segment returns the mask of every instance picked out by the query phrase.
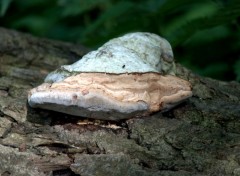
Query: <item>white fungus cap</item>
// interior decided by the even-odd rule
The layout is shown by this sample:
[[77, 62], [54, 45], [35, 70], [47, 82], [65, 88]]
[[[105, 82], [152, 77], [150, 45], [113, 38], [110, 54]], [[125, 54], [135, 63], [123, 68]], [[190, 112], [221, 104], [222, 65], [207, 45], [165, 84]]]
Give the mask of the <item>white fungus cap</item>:
[[138, 32], [136, 33], [131, 33], [111, 40], [98, 49], [89, 53], [84, 56], [78, 61], [70, 65], [64, 65], [58, 70], [49, 74], [45, 80], [45, 82], [57, 82], [62, 80], [72, 74], [83, 72], [88, 72], [111, 73], [117, 74], [130, 73], [139, 73], [154, 72], [158, 73], [175, 75], [175, 65], [171, 46], [168, 41], [161, 37], [155, 34], [143, 32]]

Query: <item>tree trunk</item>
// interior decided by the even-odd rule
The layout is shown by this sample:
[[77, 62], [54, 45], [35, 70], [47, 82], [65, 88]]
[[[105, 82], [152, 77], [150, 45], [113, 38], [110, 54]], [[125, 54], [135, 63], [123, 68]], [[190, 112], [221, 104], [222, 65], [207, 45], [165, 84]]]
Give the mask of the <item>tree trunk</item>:
[[193, 87], [193, 97], [177, 107], [165, 113], [157, 113], [145, 118], [137, 118], [116, 122], [96, 121], [92, 119], [85, 119], [51, 111], [29, 108], [27, 102], [27, 94], [30, 89], [40, 84], [48, 73], [61, 65], [73, 63], [90, 50], [82, 46], [45, 39], [38, 38], [11, 30], [0, 28], [0, 140], [0, 175], [12, 175], [34, 176], [49, 175], [82, 175], [86, 176], [99, 175], [160, 175], [167, 176], [172, 175], [176, 176], [181, 175], [240, 175], [240, 84], [236, 82], [224, 82], [198, 76], [180, 65], [177, 66], [177, 73], [179, 77], [190, 81]]

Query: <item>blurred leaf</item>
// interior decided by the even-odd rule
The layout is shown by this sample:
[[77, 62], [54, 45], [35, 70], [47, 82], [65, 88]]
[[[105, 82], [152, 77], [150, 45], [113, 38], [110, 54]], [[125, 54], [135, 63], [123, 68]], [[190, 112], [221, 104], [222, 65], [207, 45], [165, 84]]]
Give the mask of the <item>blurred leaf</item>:
[[13, 0], [1, 0], [0, 3], [0, 16], [4, 16], [12, 1]]
[[237, 76], [237, 79], [236, 77], [237, 81], [239, 81], [240, 83], [240, 59], [238, 59], [234, 65], [234, 71]]
[[206, 43], [218, 40], [219, 39], [228, 37], [231, 31], [230, 31], [228, 27], [224, 26], [216, 26], [218, 27], [209, 28], [211, 29], [206, 29], [198, 31], [194, 34], [188, 39], [186, 40], [184, 44], [189, 44], [193, 46], [200, 45], [198, 44]]
[[69, 16], [74, 16], [79, 15], [98, 6], [102, 6], [104, 3], [108, 3], [110, 1], [108, 0], [75, 0], [58, 0], [58, 4], [64, 7], [63, 10], [62, 15], [66, 17]]
[[198, 18], [190, 21], [187, 21], [181, 26], [174, 31], [173, 30], [170, 34], [166, 35], [172, 42], [173, 46], [175, 46], [179, 44], [183, 41], [184, 41], [191, 36], [196, 32], [204, 29], [211, 28], [216, 26], [225, 24], [231, 22], [236, 19], [240, 16], [240, 1], [236, 0], [232, 0], [229, 4], [221, 8], [215, 13], [212, 15], [207, 16]]
[[199, 73], [202, 75], [207, 76], [213, 77], [218, 79], [225, 76], [224, 74], [228, 69], [228, 65], [225, 63], [216, 63], [212, 64], [207, 64], [209, 65], [204, 68], [199, 69], [198, 72]]
[[180, 16], [177, 16], [174, 20], [164, 27], [163, 31], [162, 31], [164, 35], [168, 36], [170, 35], [187, 23], [192, 21], [196, 19], [203, 18], [213, 15], [218, 9], [218, 6], [215, 4], [211, 2], [207, 2], [205, 3], [199, 4], [195, 4], [195, 5], [191, 7], [191, 9], [184, 14]]
[[158, 12], [160, 7], [165, 3], [167, 2], [164, 0], [147, 0], [149, 1], [145, 1], [141, 3], [135, 5], [137, 6], [138, 5], [142, 10], [152, 13], [156, 13]]
[[199, 4], [204, 3], [209, 1], [207, 0], [196, 1], [190, 0], [165, 0], [163, 4], [160, 7], [159, 5], [158, 11], [158, 15], [160, 16], [168, 14], [170, 14], [181, 11], [186, 11], [186, 9], [191, 9], [189, 8], [195, 5], [195, 4]]
[[28, 17], [23, 18], [20, 20], [14, 23], [13, 25], [15, 28], [19, 28], [28, 29], [39, 35], [44, 35], [44, 30], [42, 30], [46, 28], [50, 25], [51, 25], [50, 21], [45, 20], [44, 17], [38, 16], [26, 16]]
[[114, 25], [115, 21], [115, 19], [120, 18], [125, 15], [126, 15], [126, 12], [130, 10], [130, 9], [134, 7], [134, 4], [130, 2], [124, 1], [120, 1], [120, 2], [116, 4], [110, 8], [108, 9], [104, 12], [92, 23], [88, 25], [82, 35], [86, 37], [87, 37], [87, 35], [93, 32], [98, 30], [98, 28], [101, 29], [100, 26], [106, 24], [106, 22], [111, 20], [113, 25]]

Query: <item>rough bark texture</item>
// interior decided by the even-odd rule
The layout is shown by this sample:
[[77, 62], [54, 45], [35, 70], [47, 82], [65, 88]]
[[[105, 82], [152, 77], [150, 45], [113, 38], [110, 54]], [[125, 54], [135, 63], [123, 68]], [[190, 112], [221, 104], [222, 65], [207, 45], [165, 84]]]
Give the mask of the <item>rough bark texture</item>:
[[29, 90], [42, 82], [47, 73], [64, 64], [72, 63], [86, 53], [87, 49], [81, 46], [43, 39], [39, 39], [28, 35], [0, 28], [0, 140], [0, 175], [44, 175], [82, 175], [86, 176], [97, 175], [151, 175], [175, 176], [196, 175], [240, 175], [240, 84], [236, 82], [224, 82], [198, 76], [178, 64], [178, 76], [190, 81], [193, 86], [193, 97], [184, 103], [168, 112], [155, 114], [146, 118], [136, 118], [109, 125], [105, 122], [97, 122], [93, 120], [79, 122], [79, 118], [68, 115], [50, 111], [29, 108], [27, 104], [27, 94]]

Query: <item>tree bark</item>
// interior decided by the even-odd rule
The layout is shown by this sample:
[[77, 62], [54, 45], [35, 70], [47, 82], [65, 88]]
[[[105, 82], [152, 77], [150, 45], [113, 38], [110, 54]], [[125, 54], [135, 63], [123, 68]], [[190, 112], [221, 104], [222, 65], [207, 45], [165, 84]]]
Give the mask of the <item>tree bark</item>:
[[116, 122], [96, 121], [92, 119], [85, 119], [51, 111], [29, 108], [27, 102], [27, 94], [30, 89], [40, 84], [49, 72], [65, 64], [70, 64], [82, 57], [89, 50], [83, 46], [46, 39], [42, 39], [8, 29], [0, 28], [0, 137], [0, 175], [35, 175], [117, 175], [185, 175], [240, 175], [240, 84], [236, 82], [225, 82], [202, 77], [195, 74], [191, 71], [178, 64], [177, 69], [177, 76], [190, 81], [193, 87], [193, 97], [168, 112], [162, 113], [157, 113], [145, 118], [137, 118]]

